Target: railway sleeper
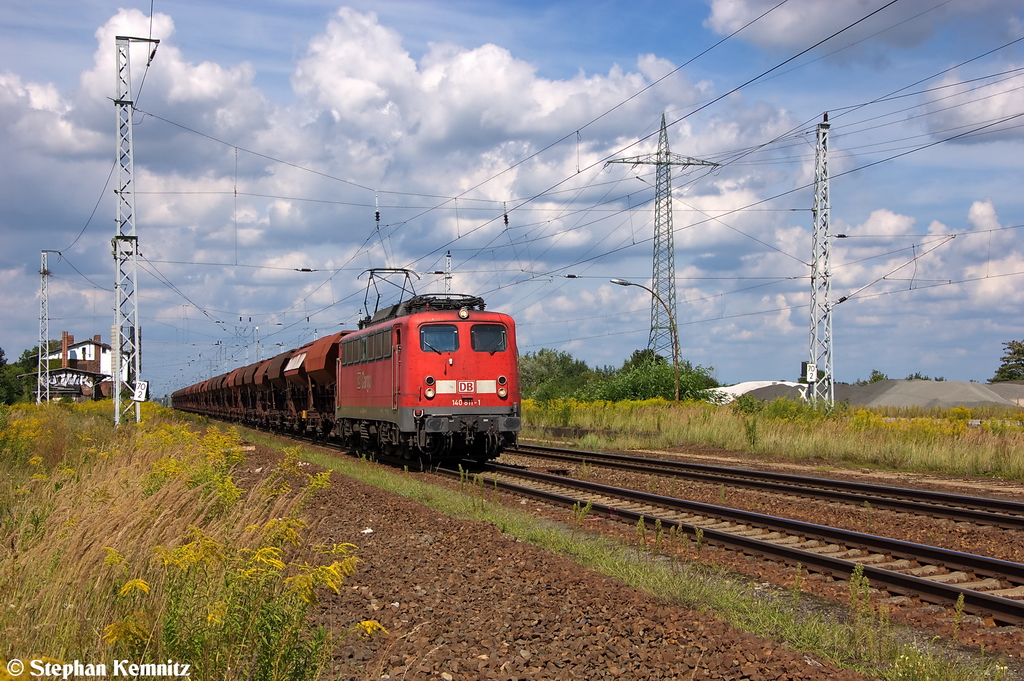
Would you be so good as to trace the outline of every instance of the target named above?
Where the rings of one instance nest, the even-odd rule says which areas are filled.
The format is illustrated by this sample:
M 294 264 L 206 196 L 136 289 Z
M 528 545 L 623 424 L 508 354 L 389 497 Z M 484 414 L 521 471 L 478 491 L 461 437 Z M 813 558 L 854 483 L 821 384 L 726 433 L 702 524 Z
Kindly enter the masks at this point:
M 898 560 L 887 562 L 875 563 L 874 567 L 895 571 L 902 571 L 916 567 L 915 566 L 915 562 L 907 559 Z
M 762 534 L 763 532 L 762 528 L 753 528 L 747 525 L 738 525 L 732 528 L 726 528 L 725 531 L 738 536 L 752 537 L 756 537 Z
M 813 553 L 824 554 L 835 554 L 845 552 L 845 548 L 836 544 L 827 544 L 823 545 L 798 547 Z
M 778 532 L 769 532 L 769 533 L 758 535 L 756 538 L 760 540 L 772 543 L 776 543 L 787 540 L 791 536 Z
M 774 540 L 771 543 L 778 545 L 787 546 L 796 546 L 800 544 L 804 541 L 801 537 L 795 535 L 791 535 L 780 539 Z
M 704 524 L 701 526 L 703 529 L 707 529 L 727 531 L 731 528 L 735 526 L 732 522 L 725 521 L 725 522 L 720 521 L 715 523 L 709 524 Z
M 979 580 L 956 584 L 962 588 L 991 593 L 994 589 L 1001 589 L 1004 585 L 1000 580 L 993 578 L 987 578 Z
M 940 574 L 944 568 L 930 564 L 903 571 L 911 576 L 924 577 L 928 577 L 935 574 Z
M 968 582 L 972 579 L 972 576 L 965 572 L 959 571 L 955 571 L 942 574 L 931 575 L 926 577 L 928 580 L 946 584 L 954 584 L 959 585 Z
M 892 561 L 892 556 L 880 553 L 874 553 L 860 558 L 857 562 L 867 565 L 871 565 L 877 567 L 885 563 Z M 914 567 L 914 565 L 909 565 L 906 567 Z

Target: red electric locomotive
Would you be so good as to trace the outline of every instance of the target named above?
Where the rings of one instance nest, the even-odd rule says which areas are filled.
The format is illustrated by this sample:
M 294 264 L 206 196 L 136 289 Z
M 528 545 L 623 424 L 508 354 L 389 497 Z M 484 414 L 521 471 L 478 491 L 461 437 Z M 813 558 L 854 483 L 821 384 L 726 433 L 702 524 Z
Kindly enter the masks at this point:
M 403 275 L 401 301 L 361 320 L 357 331 L 342 331 L 295 349 L 175 392 L 171 399 L 175 408 L 271 429 L 340 440 L 345 446 L 428 463 L 472 457 L 481 461 L 497 457 L 504 448 L 515 444 L 521 421 L 514 320 L 508 315 L 485 311 L 484 301 L 477 297 L 450 294 L 416 295 L 404 300 L 407 289 L 411 292 L 411 271 L 371 270 L 367 290 L 389 275 Z
M 420 458 L 434 461 L 461 457 L 485 460 L 498 456 L 503 448 L 515 444 L 521 421 L 514 320 L 508 315 L 485 311 L 482 298 L 447 294 L 443 295 L 419 295 L 382 310 L 360 323 L 360 330 L 342 338 L 336 391 L 335 432 L 348 445 L 377 449 L 409 459 Z

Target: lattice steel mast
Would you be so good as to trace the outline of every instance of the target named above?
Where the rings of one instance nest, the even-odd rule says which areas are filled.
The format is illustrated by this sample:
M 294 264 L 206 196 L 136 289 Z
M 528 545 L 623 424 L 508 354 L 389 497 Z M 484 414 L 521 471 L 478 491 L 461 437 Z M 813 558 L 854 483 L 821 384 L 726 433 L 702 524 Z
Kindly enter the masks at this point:
M 830 298 L 830 198 L 828 160 L 830 123 L 826 112 L 822 122 L 817 125 L 814 199 L 812 211 L 813 221 L 812 246 L 810 325 L 810 360 L 806 373 L 808 385 L 808 398 L 813 406 L 821 402 L 831 408 L 834 404 L 832 309 Z
M 41 255 L 40 282 L 40 307 L 38 357 L 36 403 L 50 402 L 50 369 L 48 357 L 49 349 L 48 284 L 48 280 L 51 273 L 48 267 L 48 254 L 56 251 L 42 250 Z
M 653 261 L 652 288 L 656 295 L 651 302 L 651 323 L 648 347 L 663 357 L 673 356 L 673 340 L 677 334 L 673 324 L 677 308 L 674 254 L 674 237 L 671 198 L 671 166 L 716 166 L 720 164 L 670 153 L 665 115 L 662 114 L 658 148 L 657 153 L 617 159 L 608 162 L 638 165 L 655 165 L 657 169 L 656 180 L 655 231 Z M 657 297 L 661 298 L 672 312 L 671 316 L 658 301 Z
M 112 243 L 115 263 L 114 302 L 115 321 L 112 330 L 112 377 L 115 426 L 133 410 L 132 394 L 141 378 L 141 334 L 138 311 L 137 270 L 138 241 L 136 234 L 134 204 L 134 171 L 132 122 L 133 108 L 130 72 L 130 46 L 132 42 L 145 42 L 153 44 L 154 50 L 159 41 L 154 39 L 116 36 L 116 96 L 114 103 L 116 111 L 117 141 L 116 231 Z M 134 401 L 134 422 L 141 421 L 141 409 L 139 401 Z

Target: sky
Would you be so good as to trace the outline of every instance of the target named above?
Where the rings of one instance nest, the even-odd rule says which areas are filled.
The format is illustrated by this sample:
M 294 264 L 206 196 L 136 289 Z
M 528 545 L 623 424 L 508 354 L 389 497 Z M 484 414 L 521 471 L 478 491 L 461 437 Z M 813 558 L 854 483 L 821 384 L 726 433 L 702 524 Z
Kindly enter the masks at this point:
M 1006 341 L 1024 339 L 1024 0 L 741 0 L 522 2 L 448 0 L 236 2 L 6 0 L 0 8 L 0 310 L 0 346 L 10 361 L 39 342 L 41 251 L 48 250 L 49 336 L 110 337 L 113 302 L 116 169 L 115 35 L 160 40 L 150 63 L 148 42 L 131 47 L 135 220 L 140 252 L 137 297 L 143 337 L 143 375 L 157 396 L 355 325 L 378 298 L 366 295 L 367 268 L 411 268 L 417 293 L 443 292 L 446 253 L 451 252 L 452 291 L 485 297 L 489 308 L 515 316 L 521 354 L 550 347 L 597 366 L 618 365 L 648 342 L 652 297 L 641 288 L 612 285 L 613 277 L 652 285 L 655 167 L 607 162 L 654 152 L 664 114 L 672 153 L 720 165 L 673 168 L 673 230 L 681 358 L 707 367 L 723 385 L 750 380 L 795 380 L 809 355 L 815 130 L 828 113 L 834 378 L 850 383 L 878 370 L 895 379 L 914 374 L 986 382 L 995 372 Z M 384 285 L 380 305 L 398 290 Z

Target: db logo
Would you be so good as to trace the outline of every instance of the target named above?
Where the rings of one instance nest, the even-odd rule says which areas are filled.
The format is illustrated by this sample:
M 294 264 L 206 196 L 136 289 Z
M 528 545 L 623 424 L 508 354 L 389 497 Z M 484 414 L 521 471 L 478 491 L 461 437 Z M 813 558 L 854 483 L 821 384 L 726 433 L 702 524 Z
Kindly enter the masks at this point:
M 356 390 L 369 390 L 371 385 L 371 375 L 365 374 L 358 372 L 356 376 Z
M 458 381 L 457 389 L 459 393 L 475 393 L 475 381 Z

